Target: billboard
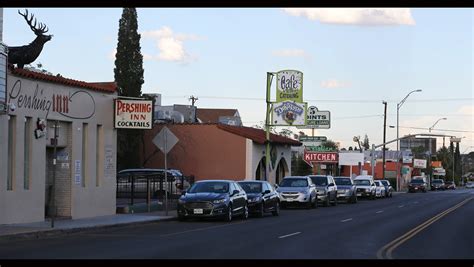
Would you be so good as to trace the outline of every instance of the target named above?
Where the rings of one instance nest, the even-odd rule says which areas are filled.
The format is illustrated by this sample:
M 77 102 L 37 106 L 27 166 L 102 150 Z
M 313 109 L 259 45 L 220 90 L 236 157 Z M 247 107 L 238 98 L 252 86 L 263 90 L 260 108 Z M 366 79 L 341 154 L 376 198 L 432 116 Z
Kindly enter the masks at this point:
M 278 126 L 300 126 L 306 124 L 306 109 L 307 103 L 299 103 L 292 101 L 285 101 L 280 103 L 273 103 L 271 110 L 271 125 Z
M 339 153 L 339 165 L 353 166 L 357 166 L 359 163 L 364 164 L 364 153 L 347 152 L 345 153 Z
M 114 127 L 117 129 L 152 129 L 153 123 L 153 100 L 135 100 L 115 99 L 114 116 Z
M 414 159 L 413 163 L 413 167 L 416 168 L 422 168 L 422 169 L 426 168 L 427 164 L 427 160 L 421 159 Z
M 299 71 L 295 70 L 283 70 L 278 72 L 277 71 L 276 92 L 276 102 L 291 101 L 297 102 L 299 103 L 303 102 L 303 73 Z

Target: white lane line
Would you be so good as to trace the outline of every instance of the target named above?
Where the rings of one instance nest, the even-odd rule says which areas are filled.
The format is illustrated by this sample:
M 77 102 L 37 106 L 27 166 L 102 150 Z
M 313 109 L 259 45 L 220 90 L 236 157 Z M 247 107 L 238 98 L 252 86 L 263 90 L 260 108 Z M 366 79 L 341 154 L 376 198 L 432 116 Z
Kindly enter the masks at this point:
M 420 203 L 417 201 L 412 202 L 415 204 L 416 204 Z
M 297 235 L 301 233 L 302 232 L 294 232 L 296 233 L 292 233 L 287 235 L 280 236 L 277 238 L 283 239 L 281 238 L 285 238 L 291 236 Z
M 404 205 L 399 205 L 398 208 L 400 208 L 404 207 Z
M 378 213 L 382 213 L 384 211 L 382 210 L 376 212 L 378 215 Z
M 348 218 L 350 219 L 341 220 L 341 222 L 345 222 L 353 220 L 351 219 L 353 218 Z
M 249 222 L 247 221 L 244 221 L 236 223 L 225 224 L 214 226 L 207 227 L 194 229 L 178 232 L 171 233 L 167 234 L 160 235 L 160 237 L 163 237 L 176 235 L 193 232 L 206 230 L 218 228 L 230 226 L 245 223 Z

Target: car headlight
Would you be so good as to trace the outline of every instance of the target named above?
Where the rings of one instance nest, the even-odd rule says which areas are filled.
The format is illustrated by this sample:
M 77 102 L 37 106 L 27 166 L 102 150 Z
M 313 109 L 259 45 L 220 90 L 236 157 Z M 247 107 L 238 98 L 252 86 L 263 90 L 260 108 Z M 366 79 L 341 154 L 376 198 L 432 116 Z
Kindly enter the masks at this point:
M 217 199 L 219 200 L 215 200 L 214 199 L 213 204 L 220 204 L 225 202 L 225 199 Z
M 178 204 L 185 204 L 185 201 L 182 199 L 178 199 Z
M 364 190 L 367 192 L 370 192 L 371 190 L 372 189 L 368 188 Z
M 326 190 L 317 190 L 317 194 L 324 195 L 326 192 Z
M 256 202 L 260 201 L 261 197 L 254 197 L 256 198 L 252 198 L 247 201 L 251 202 Z
M 309 193 L 308 192 L 308 190 L 301 190 L 298 192 L 305 194 Z

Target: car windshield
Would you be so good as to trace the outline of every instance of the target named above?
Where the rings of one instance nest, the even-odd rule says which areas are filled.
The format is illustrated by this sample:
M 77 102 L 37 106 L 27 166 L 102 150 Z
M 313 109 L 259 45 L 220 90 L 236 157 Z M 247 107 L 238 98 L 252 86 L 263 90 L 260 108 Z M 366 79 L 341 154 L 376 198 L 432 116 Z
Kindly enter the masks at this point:
M 325 176 L 310 176 L 311 179 L 313 183 L 317 185 L 318 186 L 326 186 L 327 184 L 327 177 Z
M 196 183 L 190 188 L 188 192 L 191 193 L 228 193 L 229 191 L 229 183 L 225 182 L 199 182 L 197 183 Z
M 308 182 L 307 179 L 283 179 L 279 186 L 282 187 L 306 187 L 308 186 Z
M 355 180 L 354 183 L 356 185 L 368 185 L 366 186 L 370 185 L 370 181 L 368 180 Z
M 453 184 L 453 182 L 451 181 L 446 181 L 445 184 Z
M 389 185 L 388 181 L 381 181 L 381 183 L 385 186 L 389 186 Z
M 419 179 L 414 179 L 410 182 L 413 184 L 422 184 L 425 182 L 423 180 Z
M 374 182 L 376 186 L 381 186 L 381 183 L 378 181 L 376 181 Z
M 243 188 L 246 193 L 261 193 L 262 191 L 262 185 L 261 183 L 251 182 L 239 182 L 239 185 Z
M 444 182 L 441 180 L 436 180 L 436 179 L 432 181 L 432 183 L 437 184 L 441 184 Z
M 336 184 L 337 185 L 352 185 L 351 179 L 349 178 L 336 178 L 334 179 Z

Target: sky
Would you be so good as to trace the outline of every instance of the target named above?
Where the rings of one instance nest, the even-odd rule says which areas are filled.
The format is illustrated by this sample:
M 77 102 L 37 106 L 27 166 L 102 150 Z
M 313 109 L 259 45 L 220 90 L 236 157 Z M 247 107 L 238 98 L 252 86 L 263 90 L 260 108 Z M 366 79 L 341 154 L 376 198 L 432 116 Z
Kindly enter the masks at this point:
M 423 90 L 411 94 L 399 109 L 399 135 L 426 133 L 437 120 L 444 117 L 432 130 L 432 134 L 445 134 L 462 138 L 460 152 L 474 151 L 474 42 L 474 9 L 450 8 L 397 8 L 393 9 L 341 8 L 138 8 L 138 30 L 141 35 L 141 51 L 144 57 L 144 81 L 141 92 L 162 94 L 162 105 L 184 104 L 191 105 L 190 96 L 198 97 L 196 105 L 201 108 L 221 108 L 238 109 L 245 126 L 262 125 L 265 119 L 266 73 L 287 69 L 303 71 L 303 98 L 308 105 L 331 112 L 331 128 L 315 130 L 315 136 L 325 136 L 346 148 L 356 145 L 352 137 L 368 135 L 369 142 L 377 145 L 383 142 L 384 110 L 383 101 L 387 101 L 386 141 L 396 139 L 397 104 L 412 90 Z M 32 65 L 39 63 L 51 73 L 86 82 L 113 81 L 114 60 L 121 8 L 28 8 L 38 21 L 47 25 L 53 37 L 45 46 L 41 55 Z M 3 42 L 10 46 L 26 45 L 34 40 L 34 34 L 15 8 L 4 8 Z M 272 100 L 275 100 L 275 81 L 272 85 Z M 396 143 L 392 143 L 388 148 L 396 150 Z M 295 134 L 302 130 L 289 127 Z M 438 149 L 442 144 L 442 138 L 438 138 Z M 311 130 L 303 130 L 307 134 L 312 135 Z

